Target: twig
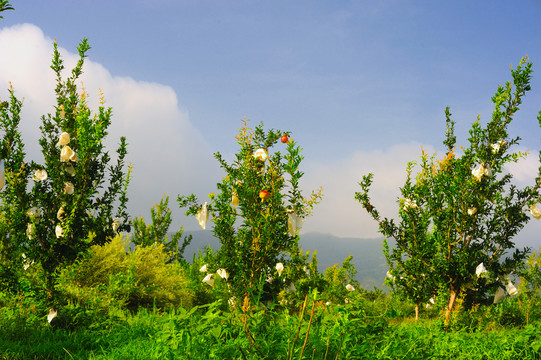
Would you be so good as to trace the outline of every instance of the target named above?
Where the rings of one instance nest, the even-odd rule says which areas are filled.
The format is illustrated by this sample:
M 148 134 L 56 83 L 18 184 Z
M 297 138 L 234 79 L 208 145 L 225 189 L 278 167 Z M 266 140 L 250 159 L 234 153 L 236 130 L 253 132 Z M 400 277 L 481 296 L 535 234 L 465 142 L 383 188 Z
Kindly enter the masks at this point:
M 332 335 L 332 330 L 331 328 L 331 333 L 328 338 L 326 350 L 324 360 L 328 359 L 327 358 L 329 348 L 330 344 L 330 342 Z
M 310 318 L 304 342 L 299 359 L 302 359 L 303 354 L 306 346 L 311 326 L 312 321 L 314 316 L 315 306 L 315 300 L 313 300 L 312 309 Z
M 294 339 L 289 350 L 288 359 L 292 359 L 294 347 L 294 345 L 297 339 L 298 339 L 302 324 L 302 320 L 304 316 L 304 311 L 305 313 L 306 306 L 308 299 L 308 295 L 306 295 L 305 300 L 302 306 L 301 317 L 300 317 L 298 329 Z
M 340 345 L 338 349 L 337 356 L 336 354 L 335 360 L 337 360 L 339 356 L 341 349 L 341 348 L 343 344 L 343 339 L 344 333 L 341 334 Z
M 241 347 L 240 346 L 238 347 L 241 353 L 244 360 L 248 360 L 247 359 Z
M 251 339 L 253 342 L 253 344 L 256 350 L 259 354 L 262 357 L 260 358 L 264 358 L 264 356 L 258 347 L 255 339 L 251 333 L 248 334 Z

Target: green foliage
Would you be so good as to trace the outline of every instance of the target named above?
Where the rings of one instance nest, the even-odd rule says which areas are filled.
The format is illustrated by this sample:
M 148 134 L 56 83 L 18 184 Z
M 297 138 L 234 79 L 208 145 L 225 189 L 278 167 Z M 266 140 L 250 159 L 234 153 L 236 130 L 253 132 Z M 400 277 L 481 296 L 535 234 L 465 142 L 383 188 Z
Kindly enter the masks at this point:
M 532 252 L 524 264 L 524 266 L 519 273 L 521 277 L 520 281 L 519 292 L 522 293 L 526 293 L 530 296 L 535 296 L 539 297 L 541 294 L 541 247 L 538 252 Z
M 181 246 L 179 248 L 179 241 L 182 237 L 183 231 L 182 227 L 176 232 L 172 234 L 170 240 L 167 234 L 172 220 L 171 215 L 172 213 L 168 206 L 169 197 L 164 195 L 160 202 L 151 208 L 151 217 L 152 223 L 147 226 L 142 216 L 141 218 L 135 217 L 132 222 L 133 226 L 133 234 L 129 240 L 137 246 L 149 246 L 155 243 L 163 244 L 166 251 L 172 254 L 168 262 L 178 261 L 182 261 L 185 248 L 189 245 L 192 239 L 192 235 L 185 237 Z
M 24 252 L 26 259 L 41 263 L 48 281 L 49 292 L 54 292 L 52 275 L 60 265 L 71 262 L 93 245 L 106 243 L 119 231 L 129 231 L 126 190 L 128 185 L 130 172 L 124 173 L 124 159 L 127 153 L 125 137 L 120 139 L 116 163 L 111 165 L 111 158 L 103 145 L 111 119 L 111 108 L 105 108 L 101 97 L 97 114 L 91 113 L 86 100 L 87 94 L 78 92 L 76 82 L 81 74 L 86 53 L 90 48 L 85 38 L 78 46 L 79 60 L 66 80 L 62 79 L 64 65 L 55 42 L 52 66 L 57 78 L 56 97 L 57 104 L 53 113 L 42 117 L 40 144 L 44 160 L 43 164 L 25 161 L 24 145 L 18 128 L 22 104 L 11 89 L 9 102 L 3 102 L 0 109 L 0 132 L 4 133 L 0 145 L 0 159 L 4 160 L 6 184 L 0 195 L 5 235 L 2 239 L 3 259 L 9 259 L 8 266 L 3 266 L 3 273 L 7 273 L 22 265 L 21 257 Z
M 532 252 L 524 264 L 523 268 L 519 270 L 520 280 L 518 287 L 519 296 L 517 300 L 521 311 L 524 316 L 526 324 L 530 323 L 532 319 L 541 319 L 541 249 L 537 252 Z
M 133 310 L 142 307 L 150 308 L 154 306 L 165 309 L 170 307 L 191 306 L 192 294 L 187 288 L 187 282 L 180 265 L 176 263 L 168 264 L 170 255 L 164 248 L 163 243 L 137 247 L 133 252 L 126 252 L 128 245 L 126 240 L 119 235 L 108 244 L 92 247 L 90 255 L 61 271 L 58 280 L 57 288 L 73 301 L 83 306 L 106 309 L 112 306 L 117 307 L 126 307 Z
M 408 164 L 406 184 L 401 188 L 398 225 L 391 219 L 382 219 L 370 200 L 368 194 L 372 179 L 372 174 L 365 175 L 361 184 L 362 192 L 356 193 L 355 197 L 380 226 L 379 230 L 385 236 L 396 240 L 396 247 L 392 250 L 385 244 L 384 251 L 393 278 L 392 285 L 416 304 L 424 303 L 440 289 L 446 289 L 449 297 L 446 313 L 447 324 L 456 299 L 465 293 L 470 299 L 469 303 L 474 304 L 483 301 L 486 293 L 492 293 L 500 286 L 504 287 L 509 275 L 515 271 L 527 255 L 527 249 L 511 252 L 516 247 L 512 239 L 530 219 L 525 212 L 529 207 L 535 216 L 539 210 L 534 204 L 540 200 L 539 188 L 541 181 L 541 167 L 532 187 L 519 188 L 511 183 L 512 175 L 505 172 L 504 165 L 517 161 L 525 154 L 510 151 L 510 147 L 519 143 L 519 138 L 510 138 L 507 129 L 522 101 L 522 97 L 530 88 L 532 65 L 523 58 L 515 70 L 511 69 L 513 81 L 499 87 L 492 100 L 496 106 L 491 120 L 483 129 L 478 118 L 470 130 L 469 147 L 461 147 L 462 155 L 456 154 L 454 128 L 448 108 L 446 112 L 447 131 L 444 143 L 447 148 L 446 156 L 439 161 L 423 152 L 420 164 L 420 172 L 412 178 L 413 163 Z M 476 274 L 476 269 L 482 263 L 487 271 Z M 541 111 L 538 118 L 541 126 Z
M 305 297 L 315 290 L 320 294 L 324 292 L 327 287 L 327 283 L 322 274 L 319 273 L 318 266 L 317 251 L 314 251 L 310 260 L 310 251 L 303 252 L 301 248 L 298 253 L 292 254 L 292 260 L 289 266 L 285 267 L 281 275 L 272 277 L 266 280 L 271 283 L 276 282 L 276 287 L 282 286 L 283 290 L 279 294 L 279 301 L 281 305 L 286 305 L 291 309 L 297 308 L 305 301 Z
M 195 196 L 178 196 L 180 207 L 188 207 L 187 215 L 196 215 L 202 227 L 206 228 L 207 218 L 213 222 L 213 232 L 222 244 L 213 263 L 208 264 L 208 271 L 211 275 L 220 270 L 230 285 L 232 295 L 240 299 L 248 296 L 254 301 L 274 299 L 279 292 L 290 284 L 280 282 L 270 282 L 265 280 L 278 277 L 276 264 L 281 263 L 286 268 L 299 259 L 298 232 L 304 220 L 321 197 L 321 193 L 312 193 L 312 197 L 307 199 L 302 196 L 299 187 L 299 182 L 303 174 L 298 168 L 302 159 L 301 150 L 294 141 L 289 139 L 287 145 L 281 144 L 285 149 L 285 156 L 280 151 L 270 152 L 271 148 L 278 143 L 283 135 L 290 136 L 286 132 L 271 130 L 265 132 L 261 124 L 252 130 L 245 123 L 236 139 L 240 147 L 233 163 L 229 165 L 219 152 L 214 155 L 227 175 L 217 185 L 219 193 L 209 195 L 210 203 L 201 205 Z
M 172 215 L 165 196 L 151 211 L 151 225 L 135 217 L 134 251 L 129 251 L 128 240 L 116 233 L 130 228 L 125 204 L 130 172 L 123 173 L 126 143 L 121 137 L 116 165 L 108 165 L 111 159 L 103 146 L 112 111 L 101 106 L 94 116 L 87 107 L 86 93 L 78 94 L 75 82 L 81 74 L 88 43 L 84 39 L 78 48 L 80 59 L 67 80 L 62 80 L 63 65 L 55 43 L 52 67 L 58 78 L 56 112 L 43 117 L 41 145 L 45 163 L 27 162 L 19 129 L 21 104 L 11 88 L 9 101 L 0 102 L 0 190 L 0 240 L 0 358 L 17 359 L 91 358 L 96 359 L 360 359 L 419 358 L 488 359 L 539 358 L 541 347 L 541 255 L 533 253 L 520 271 L 516 270 L 527 252 L 505 253 L 515 246 L 511 240 L 529 219 L 523 211 L 529 206 L 534 216 L 541 215 L 534 203 L 540 200 L 541 169 L 534 186 L 520 189 L 511 184 L 511 175 L 503 173 L 505 164 L 518 160 L 524 154 L 507 152 L 519 139 L 509 139 L 506 129 L 529 87 L 532 66 L 524 60 L 513 73 L 513 82 L 497 89 L 493 119 L 484 129 L 475 121 L 470 132 L 470 147 L 455 155 L 454 123 L 447 108 L 446 157 L 439 161 L 423 153 L 418 176 L 412 175 L 415 164 L 410 162 L 399 208 L 400 223 L 381 218 L 368 197 L 373 174 L 365 176 L 356 197 L 380 226 L 381 233 L 398 241 L 394 250 L 385 242 L 384 251 L 391 270 L 387 281 L 397 292 L 389 297 L 380 290 L 361 290 L 351 257 L 319 274 L 317 254 L 303 251 L 298 244 L 300 227 L 322 195 L 315 191 L 310 198 L 303 197 L 299 188 L 301 149 L 283 132 L 243 126 L 237 138 L 240 148 L 232 164 L 215 154 L 226 175 L 203 206 L 193 195 L 177 199 L 205 227 L 209 217 L 213 223 L 213 232 L 223 245 L 216 253 L 209 249 L 195 255 L 191 264 L 181 258 L 190 236 L 178 247 L 183 229 L 167 237 Z M 446 321 L 408 322 L 414 308 L 401 300 L 410 299 L 417 307 L 436 294 L 437 303 L 450 296 Z M 491 306 L 485 305 L 513 271 L 521 276 L 518 295 Z M 61 295 L 55 302 L 66 301 L 52 320 L 46 320 L 51 307 L 51 291 Z M 286 135 L 285 155 L 270 150 Z M 0 0 L 0 12 L 13 9 L 7 0 Z M 478 263 L 483 263 L 487 272 L 474 274 Z M 461 310 L 449 315 L 453 306 Z M 113 203 L 118 207 L 113 219 Z
M 14 9 L 9 2 L 9 0 L 0 0 L 0 13 L 7 10 L 14 10 Z M 0 19 L 3 19 L 3 17 L 4 16 L 0 15 Z
M 184 263 L 184 269 L 188 282 L 187 288 L 194 294 L 193 303 L 194 306 L 199 306 L 213 303 L 219 299 L 222 300 L 222 308 L 227 309 L 227 305 L 230 297 L 229 291 L 222 292 L 223 287 L 210 286 L 203 281 L 208 274 L 205 268 L 208 268 L 208 264 L 213 263 L 216 253 L 211 248 L 207 247 L 202 253 L 200 249 L 194 256 L 191 264 L 187 263 Z M 222 278 L 218 278 L 218 284 L 221 284 L 220 279 Z
M 313 292 L 296 311 L 270 309 L 249 314 L 221 311 L 219 302 L 190 309 L 179 308 L 165 313 L 143 309 L 136 313 L 124 311 L 98 312 L 70 306 L 49 324 L 38 311 L 23 307 L 16 309 L 0 307 L 0 325 L 2 332 L 0 339 L 0 358 L 19 359 L 62 359 L 66 358 L 85 359 L 429 359 L 517 359 L 538 359 L 541 346 L 539 322 L 523 327 L 502 327 L 495 323 L 487 329 L 460 327 L 453 332 L 443 331 L 440 323 L 426 320 L 415 323 L 405 321 L 389 327 L 383 318 L 371 314 L 362 301 L 340 306 L 325 306 Z M 501 307 L 500 313 L 504 316 L 507 308 Z M 485 310 L 499 308 L 486 306 Z
M 325 299 L 334 304 L 343 304 L 353 291 L 348 290 L 347 285 L 351 285 L 357 292 L 361 290 L 360 284 L 358 282 L 355 278 L 357 272 L 353 264 L 351 263 L 353 256 L 351 255 L 345 259 L 341 267 L 336 264 L 334 266 L 327 268 L 324 274 L 324 279 L 326 284 L 324 292 Z
M 176 358 L 182 351 L 183 358 L 244 358 L 251 359 L 274 358 L 292 359 L 303 358 L 335 358 L 340 353 L 343 358 L 352 358 L 353 353 L 360 354 L 357 344 L 364 342 L 374 334 L 380 333 L 385 327 L 377 326 L 367 326 L 363 324 L 364 316 L 357 311 L 350 311 L 343 309 L 336 311 L 326 307 L 317 299 L 317 294 L 311 294 L 304 301 L 299 312 L 292 313 L 285 311 L 270 310 L 254 312 L 248 314 L 239 312 L 225 313 L 218 310 L 219 304 L 213 304 L 208 307 L 194 308 L 189 311 L 181 310 L 162 319 L 160 329 L 153 337 L 162 348 L 154 355 L 166 358 Z
M 453 312 L 447 325 L 442 319 L 435 322 L 444 329 L 450 329 L 454 331 L 465 331 L 469 332 L 482 331 L 493 331 L 504 328 L 510 329 L 520 327 L 527 325 L 525 314 L 522 310 L 517 297 L 511 297 L 498 304 L 486 304 L 482 305 L 478 304 L 466 308 L 464 298 L 458 299 L 455 305 L 457 311 Z

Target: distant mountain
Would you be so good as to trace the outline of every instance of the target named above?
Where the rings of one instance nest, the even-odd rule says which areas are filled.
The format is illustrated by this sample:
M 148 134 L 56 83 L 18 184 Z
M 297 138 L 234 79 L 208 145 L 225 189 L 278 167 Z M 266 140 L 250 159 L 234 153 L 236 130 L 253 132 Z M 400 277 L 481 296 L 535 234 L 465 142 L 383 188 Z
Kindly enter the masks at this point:
M 199 251 L 203 252 L 205 247 L 209 247 L 216 250 L 220 247 L 220 243 L 213 235 L 211 231 L 205 230 L 199 230 L 195 231 L 185 231 L 183 235 L 192 235 L 193 238 L 191 244 L 185 249 L 184 258 L 190 262 L 195 254 Z
M 301 236 L 300 244 L 304 250 L 317 250 L 317 255 L 319 263 L 319 270 L 323 271 L 330 266 L 336 264 L 341 265 L 344 259 L 350 255 L 353 255 L 353 262 L 357 271 L 357 279 L 363 288 L 368 289 L 372 289 L 373 287 L 386 288 L 383 283 L 388 268 L 382 250 L 382 239 L 345 238 L 334 236 L 330 234 L 314 233 L 308 233 Z
M 388 268 L 382 250 L 382 239 L 341 238 L 330 234 L 314 233 L 309 233 L 305 234 L 301 234 L 300 244 L 304 251 L 310 250 L 310 254 L 317 250 L 318 266 L 320 272 L 324 272 L 328 267 L 336 264 L 341 265 L 344 259 L 349 255 L 353 255 L 353 262 L 357 270 L 357 279 L 363 288 L 368 289 L 372 289 L 376 287 L 386 290 L 389 289 L 382 285 Z M 185 257 L 189 262 L 193 258 L 194 254 L 208 246 L 213 249 L 218 249 L 220 245 L 218 240 L 214 238 L 211 231 L 206 231 L 201 230 L 197 231 L 185 232 L 185 235 L 191 234 L 193 237 L 192 243 L 186 248 Z

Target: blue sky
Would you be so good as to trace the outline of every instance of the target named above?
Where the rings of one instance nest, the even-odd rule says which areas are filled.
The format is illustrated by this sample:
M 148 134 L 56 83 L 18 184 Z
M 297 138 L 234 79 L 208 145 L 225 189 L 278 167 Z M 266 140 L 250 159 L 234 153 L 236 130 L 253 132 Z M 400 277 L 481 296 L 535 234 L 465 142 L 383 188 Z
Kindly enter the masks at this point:
M 87 37 L 90 42 L 89 92 L 101 87 L 120 124 L 110 132 L 112 138 L 127 134 L 135 170 L 131 201 L 133 214 L 148 216 L 149 209 L 166 192 L 174 209 L 176 194 L 198 193 L 201 198 L 211 191 L 221 175 L 211 155 L 215 150 L 230 156 L 236 149 L 234 138 L 244 116 L 269 128 L 289 130 L 305 151 L 305 191 L 324 185 L 325 199 L 305 225 L 305 231 L 329 232 L 341 236 L 378 238 L 377 228 L 352 198 L 363 173 L 375 172 L 374 202 L 387 217 L 395 214 L 398 188 L 403 182 L 406 162 L 418 158 L 421 148 L 438 151 L 444 134 L 444 108 L 450 105 L 460 145 L 466 143 L 468 128 L 480 112 L 482 121 L 489 119 L 492 109 L 490 99 L 497 86 L 510 78 L 509 67 L 528 54 L 536 70 L 541 62 L 541 3 L 537 1 L 209 1 L 140 0 L 124 1 L 12 0 L 15 11 L 5 12 L 1 22 L 0 59 L 12 56 L 9 44 L 31 45 L 41 51 L 9 65 L 4 61 L 0 76 L 0 97 L 4 97 L 8 81 L 12 81 L 16 90 L 26 97 L 29 117 L 50 111 L 52 103 L 31 100 L 40 84 L 24 78 L 47 70 L 54 37 L 69 57 L 80 39 Z M 511 136 L 521 136 L 523 148 L 539 151 L 541 132 L 535 118 L 541 107 L 541 77 L 534 73 L 533 86 L 511 128 Z M 519 178 L 531 175 L 537 165 L 533 159 L 516 170 Z M 534 235 L 541 227 L 536 224 L 528 226 L 523 242 L 536 246 Z M 178 222 L 195 229 L 195 220 L 183 218 L 180 210 L 174 211 Z M 29 140 L 36 124 L 28 123 Z M 29 67 L 43 70 L 30 72 Z

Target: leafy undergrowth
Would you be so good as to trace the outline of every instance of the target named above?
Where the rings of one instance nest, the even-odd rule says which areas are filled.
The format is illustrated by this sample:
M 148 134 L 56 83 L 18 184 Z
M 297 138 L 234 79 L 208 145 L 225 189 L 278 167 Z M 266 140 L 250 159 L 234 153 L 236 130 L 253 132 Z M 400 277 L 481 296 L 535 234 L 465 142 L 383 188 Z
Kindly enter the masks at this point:
M 0 308 L 0 325 L 2 329 L 0 340 L 0 359 L 399 359 L 518 359 L 541 359 L 541 324 L 537 323 L 516 327 L 485 330 L 463 330 L 443 331 L 439 320 L 424 320 L 417 323 L 405 321 L 389 326 L 385 318 L 368 316 L 365 311 L 350 307 L 326 306 L 316 301 L 297 311 L 281 309 L 269 309 L 254 311 L 249 317 L 239 311 L 223 312 L 218 303 L 198 307 L 161 312 L 142 309 L 135 313 L 119 310 L 104 314 L 78 308 L 65 309 L 51 323 L 31 312 L 24 314 L 4 308 Z

